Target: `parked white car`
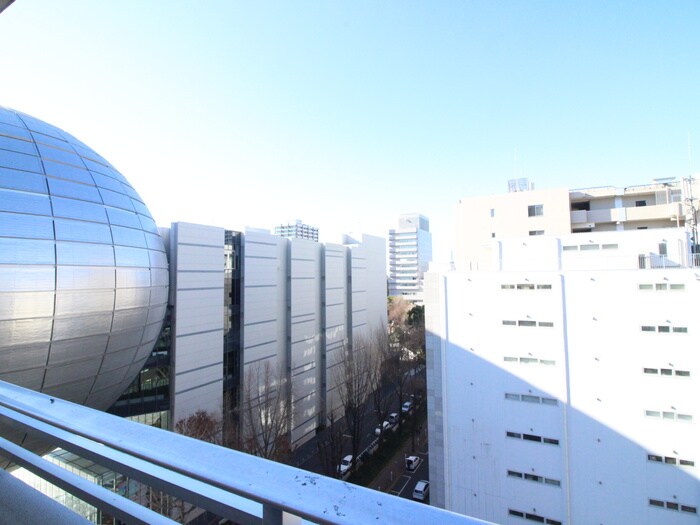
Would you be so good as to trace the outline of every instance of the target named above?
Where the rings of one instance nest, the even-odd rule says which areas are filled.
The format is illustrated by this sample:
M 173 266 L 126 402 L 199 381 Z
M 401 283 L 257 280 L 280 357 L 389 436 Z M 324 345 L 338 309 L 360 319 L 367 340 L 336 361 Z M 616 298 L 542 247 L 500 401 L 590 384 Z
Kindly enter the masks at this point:
M 420 501 L 426 501 L 429 495 L 429 482 L 425 480 L 422 480 L 417 482 L 413 492 L 413 499 Z
M 412 412 L 413 408 L 413 402 L 411 401 L 407 401 L 405 402 L 404 402 L 401 409 L 402 413 L 406 414 Z
M 388 419 L 389 423 L 393 425 L 397 424 L 399 422 L 399 418 L 400 418 L 399 414 L 394 412 L 394 413 L 389 414 Z
M 352 455 L 346 455 L 341 461 L 341 462 L 337 467 L 337 472 L 342 476 L 343 476 L 347 473 L 351 466 L 352 465 L 353 457 Z
M 384 421 L 381 425 L 376 427 L 374 433 L 376 436 L 380 436 L 381 434 L 386 432 L 390 429 L 391 425 L 388 421 Z

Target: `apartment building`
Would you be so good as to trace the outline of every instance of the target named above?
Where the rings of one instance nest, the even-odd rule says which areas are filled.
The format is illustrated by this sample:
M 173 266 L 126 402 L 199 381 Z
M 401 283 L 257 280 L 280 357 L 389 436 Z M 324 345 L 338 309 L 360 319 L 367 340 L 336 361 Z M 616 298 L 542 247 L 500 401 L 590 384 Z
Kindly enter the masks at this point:
M 398 228 L 389 230 L 388 243 L 389 275 L 389 296 L 401 296 L 417 303 L 422 303 L 423 283 L 424 273 L 432 259 L 432 238 L 429 228 L 429 220 L 421 214 L 412 213 L 400 215 L 398 222 Z
M 455 263 L 458 270 L 476 270 L 489 267 L 491 258 L 490 249 L 492 240 L 516 237 L 609 231 L 625 231 L 643 229 L 687 227 L 693 229 L 694 208 L 689 204 L 700 194 L 700 186 L 695 182 L 665 179 L 646 184 L 619 188 L 611 186 L 570 190 L 565 188 L 529 190 L 530 184 L 519 185 L 525 191 L 517 191 L 518 185 L 511 185 L 512 191 L 503 194 L 465 198 L 459 201 L 456 211 L 456 226 Z
M 308 225 L 297 219 L 294 223 L 281 224 L 274 227 L 274 231 L 275 235 L 293 239 L 297 238 L 318 241 L 318 228 L 313 226 Z
M 426 274 L 426 310 L 431 502 L 453 511 L 504 524 L 546 523 L 550 525 L 600 523 L 679 524 L 697 522 L 700 502 L 699 358 L 694 349 L 700 341 L 700 324 L 693 306 L 700 293 L 700 273 L 693 250 L 690 202 L 669 189 L 665 203 L 656 200 L 662 187 L 655 183 L 645 189 L 524 191 L 492 198 L 464 199 L 460 204 L 459 221 L 480 207 L 483 219 L 472 224 L 472 247 L 456 261 L 458 271 Z M 507 225 L 499 216 L 514 213 L 517 224 Z M 609 205 L 607 209 L 594 198 L 604 193 Z M 652 214 L 637 214 L 644 207 L 657 210 Z

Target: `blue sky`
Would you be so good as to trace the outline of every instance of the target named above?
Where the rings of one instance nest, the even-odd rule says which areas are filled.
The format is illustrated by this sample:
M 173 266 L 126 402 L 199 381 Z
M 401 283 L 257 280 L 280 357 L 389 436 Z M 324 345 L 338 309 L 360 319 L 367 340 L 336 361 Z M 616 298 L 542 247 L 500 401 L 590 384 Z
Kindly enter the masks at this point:
M 528 176 L 538 188 L 641 184 L 655 177 L 684 177 L 700 163 L 700 2 L 565 1 L 317 2 L 155 1 L 17 0 L 0 17 L 0 104 L 30 113 L 72 133 L 115 164 L 143 196 L 159 224 L 182 220 L 240 229 L 247 225 L 268 228 L 296 217 L 320 227 L 323 239 L 333 241 L 340 232 L 353 229 L 384 236 L 400 213 L 419 211 L 430 218 L 437 260 L 449 259 L 454 204 L 462 197 L 505 192 L 509 178 Z M 688 134 L 695 161 L 689 168 Z

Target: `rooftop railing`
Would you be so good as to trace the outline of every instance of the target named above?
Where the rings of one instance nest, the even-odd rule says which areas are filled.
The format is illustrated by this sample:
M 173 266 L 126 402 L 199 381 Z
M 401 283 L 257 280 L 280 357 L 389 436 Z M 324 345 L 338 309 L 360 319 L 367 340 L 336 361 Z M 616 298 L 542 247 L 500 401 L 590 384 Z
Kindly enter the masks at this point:
M 37 475 L 126 523 L 152 524 L 173 523 L 171 519 L 65 470 L 6 438 L 25 434 L 54 447 L 60 447 L 87 459 L 234 523 L 276 525 L 292 523 L 345 524 L 412 524 L 477 525 L 485 522 L 320 475 L 127 420 L 0 381 L 0 454 Z M 43 515 L 42 521 L 51 523 L 53 517 Z

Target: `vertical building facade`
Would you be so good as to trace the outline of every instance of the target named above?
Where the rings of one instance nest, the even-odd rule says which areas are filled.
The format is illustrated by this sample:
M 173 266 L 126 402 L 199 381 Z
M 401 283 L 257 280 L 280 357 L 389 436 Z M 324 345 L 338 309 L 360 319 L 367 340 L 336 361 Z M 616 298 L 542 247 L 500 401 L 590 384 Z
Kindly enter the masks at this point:
M 423 276 L 432 260 L 432 237 L 429 230 L 429 221 L 425 216 L 418 214 L 404 214 L 399 217 L 398 228 L 389 230 L 388 245 L 389 273 L 389 296 L 402 296 L 407 299 L 418 303 L 422 303 L 423 281 Z
M 147 367 L 113 408 L 112 412 L 172 428 L 176 423 L 201 409 L 221 417 L 241 408 L 248 395 L 263 385 L 254 385 L 252 380 L 269 371 L 273 388 L 283 388 L 288 399 L 290 415 L 289 442 L 293 448 L 307 441 L 325 424 L 327 415 L 340 407 L 334 372 L 347 350 L 351 350 L 353 338 L 368 335 L 373 328 L 386 329 L 385 240 L 365 235 L 344 238 L 342 244 L 323 244 L 305 239 L 287 239 L 259 229 L 247 229 L 244 233 L 185 223 L 173 223 L 172 228 L 162 229 L 170 260 L 171 288 L 169 314 L 164 331 Z M 163 379 L 156 388 L 153 377 Z
M 485 220 L 472 226 L 487 231 L 489 240 L 475 242 L 456 264 L 461 271 L 427 274 L 426 285 L 427 364 L 432 503 L 447 509 L 503 524 L 539 523 L 690 523 L 697 520 L 700 503 L 700 454 L 698 356 L 693 350 L 700 341 L 700 326 L 693 305 L 700 291 L 692 231 L 681 225 L 688 215 L 676 204 L 678 222 L 667 217 L 654 227 L 612 222 L 609 227 L 594 223 L 579 232 L 507 235 L 491 237 L 489 228 L 506 196 L 471 207 L 468 199 L 461 202 L 464 214 L 484 212 Z M 528 206 L 542 205 L 538 229 L 561 228 L 561 224 L 544 224 L 549 210 L 561 215 L 555 194 L 550 201 L 541 192 L 523 192 L 508 204 L 522 204 L 520 222 L 528 222 Z M 570 204 L 569 217 L 579 211 L 566 193 L 560 192 Z M 603 216 L 633 212 L 606 211 Z

